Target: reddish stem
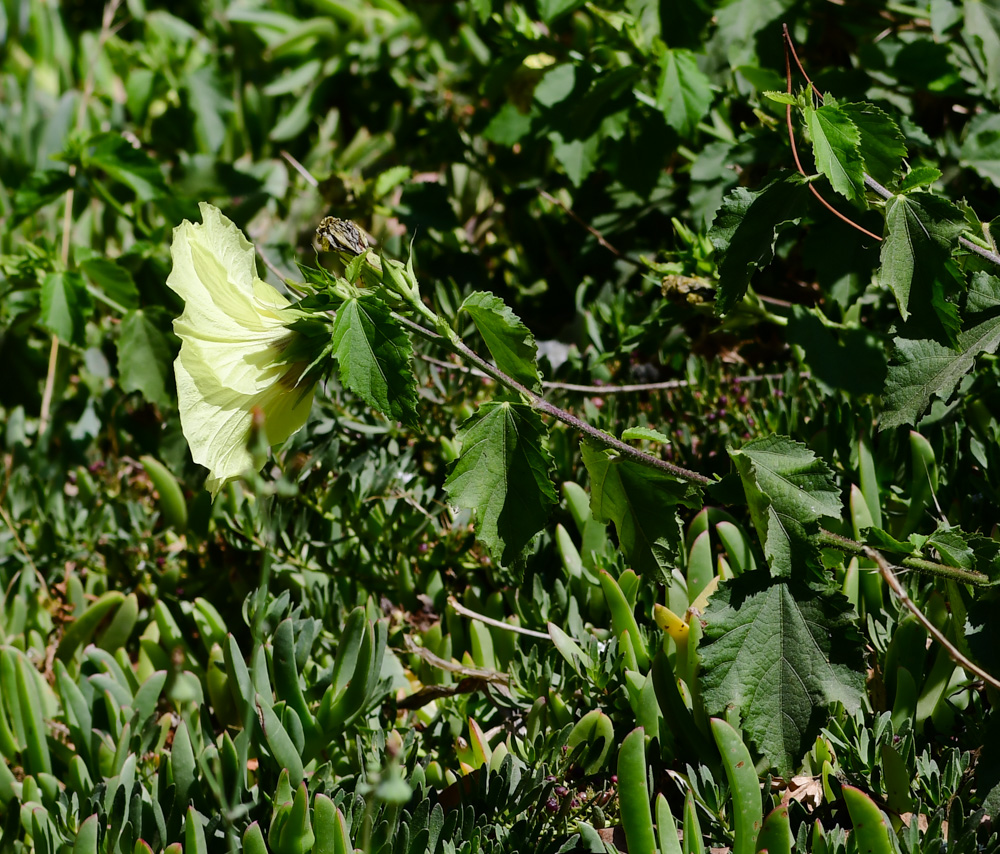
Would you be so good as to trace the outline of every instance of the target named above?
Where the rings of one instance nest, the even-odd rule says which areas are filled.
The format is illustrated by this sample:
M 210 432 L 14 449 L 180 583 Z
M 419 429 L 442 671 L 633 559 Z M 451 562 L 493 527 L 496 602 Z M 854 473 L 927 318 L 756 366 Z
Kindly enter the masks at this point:
M 783 24 L 785 47 L 786 73 L 786 93 L 792 95 L 791 67 L 788 53 L 794 58 L 797 66 L 811 87 L 822 100 L 822 95 L 805 72 L 795 52 L 787 26 Z M 853 221 L 848 217 L 840 212 L 824 199 L 814 185 L 810 183 L 808 187 L 810 191 L 819 202 L 839 219 L 866 235 L 881 243 L 882 237 L 871 232 Z M 786 119 L 791 150 L 799 173 L 806 178 L 810 177 L 803 168 L 797 151 L 792 116 L 792 105 L 788 104 L 786 108 Z

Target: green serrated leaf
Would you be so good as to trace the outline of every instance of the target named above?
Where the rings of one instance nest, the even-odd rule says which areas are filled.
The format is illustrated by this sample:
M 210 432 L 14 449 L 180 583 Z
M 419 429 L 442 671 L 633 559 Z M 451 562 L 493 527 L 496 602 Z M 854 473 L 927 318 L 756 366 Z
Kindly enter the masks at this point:
M 868 103 L 851 103 L 840 105 L 839 109 L 848 117 L 860 133 L 859 152 L 866 172 L 881 185 L 888 185 L 895 182 L 901 171 L 903 159 L 907 153 L 903 135 L 898 125 L 890 116 L 878 108 Z
M 976 357 L 983 353 L 994 353 L 1000 345 L 1000 315 L 989 319 L 959 334 L 957 349 L 953 350 L 932 340 L 895 338 L 894 362 L 890 364 L 883 401 L 884 407 L 879 426 L 880 430 L 907 424 L 915 424 L 927 408 L 934 394 L 946 401 L 953 393 L 958 383 L 973 367 Z
M 469 314 L 483 338 L 498 368 L 525 386 L 536 391 L 541 391 L 541 379 L 536 366 L 536 345 L 533 335 L 514 312 L 497 296 L 484 292 L 474 292 L 465 299 L 459 309 Z
M 581 446 L 584 462 L 591 480 L 591 512 L 599 522 L 614 522 L 625 559 L 636 572 L 653 575 L 660 569 L 654 548 L 670 554 L 675 554 L 681 535 L 677 514 L 677 506 L 700 507 L 701 497 L 699 488 L 676 478 L 667 473 L 632 462 L 613 451 L 584 440 Z
M 623 441 L 645 440 L 661 444 L 671 444 L 671 440 L 664 434 L 656 430 L 645 427 L 633 427 L 627 429 L 623 432 L 621 437 Z
M 416 387 L 410 363 L 412 348 L 408 335 L 400 324 L 392 318 L 389 308 L 371 295 L 345 301 L 338 309 L 331 337 L 331 347 L 339 365 L 339 376 L 344 385 L 370 405 L 392 419 L 411 425 L 416 424 Z
M 706 641 L 700 649 L 704 703 L 709 714 L 721 714 L 734 707 L 741 713 L 744 731 L 780 774 L 788 774 L 798 767 L 803 755 L 816 738 L 822 717 L 816 711 L 838 701 L 851 713 L 859 709 L 864 685 L 864 662 L 862 640 L 855 626 L 855 617 L 845 597 L 837 591 L 820 591 L 767 578 L 761 573 L 751 573 L 720 585 L 703 615 Z
M 927 540 L 927 545 L 937 549 L 943 562 L 948 565 L 971 570 L 975 567 L 976 558 L 971 542 L 971 537 L 959 528 L 940 528 Z
M 805 211 L 808 192 L 803 178 L 798 173 L 785 173 L 756 191 L 741 187 L 734 188 L 724 199 L 709 234 L 710 241 L 721 256 L 719 267 L 719 286 L 716 308 L 717 314 L 725 314 L 743 298 L 754 272 L 771 263 L 778 232 L 783 224 L 796 222 Z
M 864 542 L 868 545 L 880 550 L 894 552 L 904 554 L 912 554 L 916 551 L 916 547 L 913 543 L 900 541 L 891 536 L 890 534 L 878 527 L 871 527 L 867 529 Z
M 174 351 L 166 336 L 143 310 L 135 310 L 129 312 L 122 321 L 117 345 L 119 380 L 122 389 L 127 392 L 139 391 L 146 400 L 163 407 L 170 406 L 174 398 L 167 392 L 168 382 Z
M 905 193 L 910 192 L 919 188 L 928 186 L 936 182 L 942 175 L 941 171 L 935 167 L 929 166 L 921 166 L 913 169 L 904 177 L 899 187 L 899 193 Z
M 383 197 L 400 184 L 408 180 L 411 174 L 411 169 L 407 166 L 398 165 L 391 168 L 379 174 L 375 181 L 373 192 L 373 198 L 377 200 Z
M 814 110 L 808 103 L 805 110 L 805 118 L 811 139 L 817 168 L 829 179 L 834 190 L 849 199 L 864 199 L 864 165 L 860 152 L 861 133 L 851 119 L 841 108 L 827 105 Z
M 47 275 L 41 285 L 41 309 L 40 322 L 63 341 L 78 346 L 83 344 L 86 318 L 93 305 L 82 277 L 76 272 L 58 272 Z
M 706 115 L 713 101 L 713 95 L 709 78 L 698 68 L 696 56 L 692 51 L 684 49 L 666 50 L 660 58 L 661 72 L 657 95 L 657 103 L 663 111 L 667 124 L 684 137 L 692 135 L 697 125 Z
M 739 449 L 729 451 L 743 483 L 752 517 L 773 576 L 802 576 L 803 571 L 822 577 L 816 550 L 809 535 L 815 523 L 824 516 L 838 518 L 841 513 L 840 493 L 829 467 L 804 445 L 784 436 L 771 436 L 748 443 Z
M 890 288 L 896 299 L 901 316 L 905 321 L 910 315 L 909 302 L 910 294 L 919 266 L 921 275 L 928 275 L 947 258 L 954 244 L 964 227 L 961 211 L 945 199 L 925 193 L 915 193 L 907 196 L 898 195 L 889 201 L 886 208 L 886 233 L 881 250 L 880 282 Z
M 1000 278 L 979 270 L 973 276 L 968 290 L 967 305 L 968 312 L 975 313 L 994 310 L 1000 308 Z
M 543 444 L 545 429 L 539 415 L 528 405 L 509 402 L 492 402 L 481 405 L 475 415 L 462 425 L 457 434 L 463 448 L 444 485 L 453 503 L 477 513 L 477 536 L 501 564 L 508 565 L 514 562 L 534 535 L 541 529 L 557 497 L 549 475 L 551 459 Z
M 798 97 L 790 93 L 771 90 L 767 90 L 762 92 L 763 95 L 770 100 L 786 105 L 795 106 L 798 104 Z

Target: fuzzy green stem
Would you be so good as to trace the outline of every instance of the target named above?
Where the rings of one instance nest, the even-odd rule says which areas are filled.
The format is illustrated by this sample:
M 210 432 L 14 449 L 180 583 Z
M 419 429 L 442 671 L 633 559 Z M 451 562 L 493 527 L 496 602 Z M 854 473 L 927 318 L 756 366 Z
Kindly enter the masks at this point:
M 899 562 L 899 566 L 965 584 L 982 587 L 990 586 L 991 580 L 985 574 L 972 570 L 967 570 L 942 564 L 916 557 L 905 557 Z M 822 528 L 815 540 L 820 547 L 830 547 L 849 554 L 861 557 L 867 556 L 869 547 L 850 539 L 826 530 Z

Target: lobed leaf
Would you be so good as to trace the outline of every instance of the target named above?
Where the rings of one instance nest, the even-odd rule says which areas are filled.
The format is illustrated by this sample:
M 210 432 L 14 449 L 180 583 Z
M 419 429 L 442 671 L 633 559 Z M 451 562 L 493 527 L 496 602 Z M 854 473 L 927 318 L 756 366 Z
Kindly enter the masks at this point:
M 719 284 L 716 310 L 718 314 L 726 314 L 744 297 L 753 273 L 771 262 L 778 233 L 782 225 L 795 222 L 805 213 L 808 190 L 802 177 L 796 173 L 785 173 L 758 190 L 751 190 L 744 187 L 734 188 L 724 199 L 709 234 L 710 240 L 721 257 L 719 265 Z
M 915 340 L 899 337 L 895 338 L 894 363 L 890 364 L 883 401 L 884 407 L 879 426 L 880 430 L 907 424 L 916 424 L 930 404 L 931 397 L 936 395 L 946 401 L 953 393 L 958 383 L 972 368 L 977 357 L 984 353 L 992 354 L 1000 345 L 1000 316 L 995 316 L 959 334 L 958 348 L 954 350 L 930 339 Z
M 153 322 L 145 311 L 135 310 L 129 312 L 122 321 L 117 345 L 119 380 L 122 389 L 127 392 L 139 391 L 147 401 L 166 407 L 172 405 L 173 397 L 168 391 L 168 383 L 174 351 L 165 333 Z
M 388 417 L 408 425 L 416 425 L 416 386 L 410 363 L 412 348 L 408 335 L 399 323 L 393 319 L 389 308 L 374 297 L 366 296 L 345 301 L 338 309 L 331 337 L 331 347 L 339 365 L 340 378 L 345 386 Z
M 890 288 L 896 299 L 901 317 L 905 320 L 911 315 L 909 305 L 911 289 L 918 274 L 930 276 L 949 254 L 963 229 L 962 215 L 954 205 L 942 198 L 925 193 L 894 196 L 886 205 L 886 232 L 881 251 L 880 282 Z
M 660 570 L 656 552 L 674 555 L 681 539 L 677 510 L 678 505 L 694 508 L 701 506 L 700 489 L 668 474 L 633 462 L 611 450 L 596 445 L 585 439 L 581 445 L 583 460 L 591 480 L 591 511 L 598 521 L 614 523 L 626 561 L 639 573 L 654 573 Z
M 557 497 L 549 475 L 552 460 L 543 445 L 545 429 L 540 417 L 532 408 L 524 404 L 503 401 L 483 404 L 473 416 L 460 427 L 458 435 L 463 448 L 445 483 L 445 488 L 454 504 L 477 513 L 477 535 L 497 561 L 504 565 L 514 563 L 533 536 L 540 531 Z
M 864 685 L 863 648 L 850 604 L 839 591 L 820 591 L 767 578 L 761 573 L 751 573 L 719 586 L 704 615 L 706 643 L 701 649 L 703 695 L 707 712 L 719 715 L 732 708 L 740 712 L 746 734 L 781 774 L 793 772 L 818 733 L 822 708 L 839 701 L 850 713 L 859 709 Z
M 816 109 L 807 104 L 805 111 L 806 123 L 811 137 L 817 169 L 828 177 L 834 190 L 851 200 L 864 198 L 864 166 L 859 149 L 861 138 L 860 131 L 848 115 L 838 107 L 826 105 Z
M 787 577 L 797 575 L 806 570 L 815 573 L 820 570 L 816 550 L 810 538 L 811 529 L 822 516 L 839 518 L 841 511 L 840 492 L 826 463 L 805 446 L 787 437 L 772 435 L 748 443 L 741 448 L 729 452 L 741 477 L 752 517 L 773 576 Z
M 525 386 L 536 391 L 541 391 L 541 380 L 536 364 L 536 347 L 533 335 L 518 317 L 500 297 L 484 292 L 478 291 L 469 295 L 458 309 L 469 314 L 483 338 L 498 368 Z

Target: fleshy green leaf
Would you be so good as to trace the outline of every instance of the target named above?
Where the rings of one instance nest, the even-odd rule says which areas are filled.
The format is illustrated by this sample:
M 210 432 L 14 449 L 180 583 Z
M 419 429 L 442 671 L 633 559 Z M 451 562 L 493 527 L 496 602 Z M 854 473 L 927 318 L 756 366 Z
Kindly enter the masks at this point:
M 783 224 L 795 222 L 805 211 L 808 192 L 801 176 L 796 173 L 786 173 L 756 191 L 741 187 L 734 188 L 725 198 L 709 234 L 712 244 L 722 257 L 719 266 L 719 287 L 715 310 L 720 314 L 726 313 L 743 298 L 754 272 L 771 262 L 778 231 Z
M 680 540 L 680 529 L 676 510 L 677 506 L 700 507 L 700 489 L 668 474 L 633 462 L 611 450 L 599 447 L 584 439 L 581 445 L 584 463 L 591 479 L 591 512 L 598 521 L 614 522 L 625 559 L 639 573 L 654 574 L 660 569 L 653 548 L 673 555 Z
M 135 310 L 128 313 L 122 321 L 117 346 L 119 379 L 122 389 L 127 392 L 140 391 L 146 400 L 164 407 L 172 404 L 172 397 L 167 391 L 167 378 L 171 369 L 171 363 L 174 354 L 166 336 L 143 310 Z
M 705 642 L 700 649 L 704 703 L 709 714 L 721 714 L 733 707 L 741 713 L 744 731 L 782 775 L 794 770 L 818 733 L 822 717 L 817 711 L 838 701 L 851 713 L 859 709 L 864 683 L 863 649 L 850 605 L 842 594 L 828 590 L 820 592 L 804 587 L 767 579 L 762 573 L 753 573 L 722 584 L 711 598 L 705 615 Z
M 331 347 L 339 365 L 340 378 L 344 385 L 386 416 L 409 425 L 416 424 L 416 388 L 410 364 L 412 348 L 409 338 L 402 326 L 392 318 L 390 310 L 375 298 L 366 296 L 345 301 L 338 309 L 331 338 Z
M 82 346 L 86 317 L 92 307 L 91 300 L 81 276 L 73 271 L 48 274 L 43 281 L 41 289 L 41 313 L 40 320 L 43 325 L 65 342 Z
M 809 537 L 810 530 L 821 517 L 839 517 L 841 513 L 840 494 L 828 465 L 805 446 L 787 437 L 773 435 L 747 443 L 741 448 L 729 452 L 741 477 L 753 520 L 773 576 L 802 576 L 802 570 L 819 571 L 815 548 Z
M 860 134 L 859 152 L 866 172 L 879 183 L 885 185 L 893 183 L 900 174 L 903 160 L 907 153 L 903 135 L 897 124 L 884 112 L 871 104 L 863 103 L 840 104 L 840 109 L 856 127 Z
M 687 49 L 666 50 L 660 60 L 662 68 L 656 101 L 663 111 L 667 124 L 684 137 L 690 136 L 699 122 L 705 117 L 713 100 L 713 96 L 709 79 L 698 67 L 695 54 Z
M 899 337 L 895 339 L 894 364 L 890 364 L 884 398 L 884 409 L 879 426 L 880 430 L 917 422 L 929 405 L 933 394 L 946 400 L 952 395 L 960 379 L 971 370 L 978 354 L 995 352 L 1000 344 L 1000 315 L 989 319 L 959 334 L 957 349 L 953 350 L 932 340 L 912 340 Z
M 908 305 L 911 289 L 917 274 L 917 267 L 923 266 L 922 274 L 927 275 L 948 256 L 963 227 L 961 213 L 952 203 L 924 192 L 907 195 L 898 195 L 889 201 L 886 208 L 886 235 L 881 248 L 881 266 L 878 279 L 891 290 L 895 297 L 902 318 L 906 320 L 910 313 Z
M 460 309 L 469 313 L 483 338 L 498 368 L 525 386 L 536 391 L 541 391 L 541 381 L 536 364 L 536 347 L 533 335 L 514 312 L 497 296 L 484 292 L 473 292 L 463 302 Z
M 838 107 L 826 105 L 816 109 L 807 104 L 805 111 L 805 118 L 812 142 L 817 169 L 828 177 L 834 190 L 849 199 L 864 198 L 864 167 L 859 150 L 861 135 L 857 127 L 847 114 Z
M 508 565 L 514 562 L 534 535 L 541 529 L 557 497 L 549 475 L 551 459 L 543 444 L 545 429 L 539 415 L 528 405 L 509 402 L 490 402 L 480 406 L 476 413 L 460 427 L 458 435 L 463 448 L 445 483 L 445 488 L 455 505 L 477 512 L 477 536 L 501 564 Z
M 899 187 L 900 193 L 907 193 L 919 188 L 931 185 L 939 179 L 942 175 L 941 171 L 935 167 L 929 166 L 920 166 L 911 170 L 904 178 Z

